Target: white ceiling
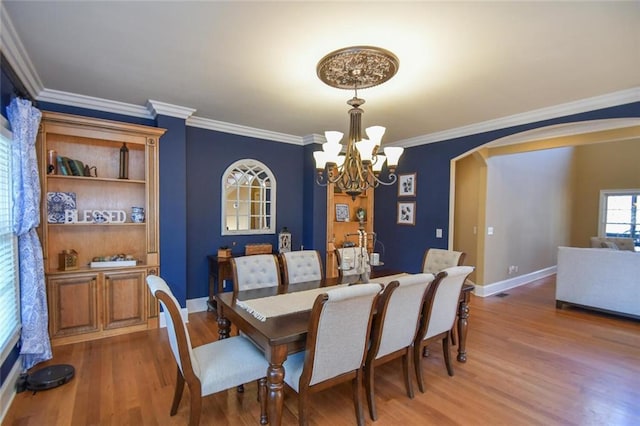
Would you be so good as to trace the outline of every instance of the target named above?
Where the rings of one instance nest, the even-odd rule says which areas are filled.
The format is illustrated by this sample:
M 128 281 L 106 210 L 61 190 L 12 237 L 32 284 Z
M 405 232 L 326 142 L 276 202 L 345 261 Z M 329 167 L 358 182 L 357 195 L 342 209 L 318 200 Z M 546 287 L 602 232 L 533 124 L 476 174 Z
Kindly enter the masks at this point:
M 145 107 L 149 99 L 193 109 L 196 117 L 301 137 L 329 130 L 347 131 L 350 92 L 329 87 L 317 78 L 315 68 L 318 60 L 331 51 L 353 45 L 375 45 L 391 50 L 401 59 L 398 75 L 383 85 L 358 92 L 366 100 L 363 127 L 376 124 L 388 127 L 384 142 L 404 142 L 430 135 L 516 116 L 543 117 L 541 111 L 579 110 L 581 104 L 598 105 L 593 99 L 640 100 L 640 2 L 358 2 L 300 2 L 37 1 L 3 0 L 3 32 L 8 31 L 7 17 L 36 76 L 34 85 L 40 99 L 58 91 Z

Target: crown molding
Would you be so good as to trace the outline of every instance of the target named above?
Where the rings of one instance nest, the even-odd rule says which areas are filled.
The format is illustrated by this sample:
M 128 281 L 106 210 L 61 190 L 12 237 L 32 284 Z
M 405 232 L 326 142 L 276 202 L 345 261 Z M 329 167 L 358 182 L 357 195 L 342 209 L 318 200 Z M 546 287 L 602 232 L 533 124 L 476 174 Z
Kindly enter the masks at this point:
M 198 117 L 191 117 L 187 119 L 186 125 L 189 126 L 233 134 L 280 142 L 298 145 L 304 145 L 303 138 L 299 136 L 265 130 L 219 121 Z
M 136 105 L 127 103 L 77 94 L 49 89 L 45 89 L 40 92 L 36 98 L 37 101 L 54 103 L 83 108 L 131 116 L 148 119 L 154 119 L 146 107 Z
M 316 144 L 322 144 L 326 142 L 326 138 L 324 136 L 317 134 L 312 134 L 308 135 L 303 136 L 303 145 Z
M 185 119 L 185 120 L 192 116 L 196 109 L 166 103 L 154 100 L 148 100 L 146 105 L 147 109 L 154 119 L 158 115 L 162 115 Z
M 13 70 L 24 85 L 30 96 L 35 100 L 37 95 L 44 87 L 19 37 L 5 8 L 4 4 L 0 1 L 0 20 L 2 31 L 0 31 L 0 49 L 11 66 Z
M 506 128 L 581 113 L 640 101 L 640 86 L 625 90 L 585 99 L 526 112 L 496 119 L 424 135 L 395 142 L 394 145 L 405 147 L 411 147 L 449 140 L 457 138 Z

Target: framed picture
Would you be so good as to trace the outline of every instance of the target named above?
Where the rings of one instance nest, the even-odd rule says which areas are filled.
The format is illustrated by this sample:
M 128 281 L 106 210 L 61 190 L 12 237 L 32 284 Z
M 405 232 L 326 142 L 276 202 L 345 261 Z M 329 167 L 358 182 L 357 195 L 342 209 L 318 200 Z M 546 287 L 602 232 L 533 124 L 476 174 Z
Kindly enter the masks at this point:
M 336 204 L 336 221 L 341 222 L 345 222 L 349 221 L 349 208 L 348 204 Z
M 412 174 L 400 174 L 398 180 L 398 196 L 416 196 L 416 173 Z
M 397 224 L 408 225 L 415 225 L 415 218 L 416 202 L 398 202 L 397 219 Z

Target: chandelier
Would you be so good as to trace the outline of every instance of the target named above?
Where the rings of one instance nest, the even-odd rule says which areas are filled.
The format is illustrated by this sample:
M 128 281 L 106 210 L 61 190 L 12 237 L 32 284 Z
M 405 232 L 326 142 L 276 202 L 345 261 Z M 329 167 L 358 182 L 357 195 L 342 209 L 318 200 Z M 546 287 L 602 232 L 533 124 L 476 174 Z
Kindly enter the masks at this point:
M 372 87 L 386 82 L 396 74 L 399 66 L 398 58 L 392 53 L 382 48 L 367 46 L 357 46 L 340 49 L 328 54 L 320 60 L 317 66 L 317 75 L 325 83 L 335 88 L 354 90 L 354 97 L 346 103 L 352 107 L 349 111 L 350 119 L 349 133 L 344 154 L 340 154 L 345 146 L 340 142 L 343 136 L 343 132 L 333 131 L 325 132 L 326 143 L 322 144 L 322 151 L 314 151 L 317 175 L 316 182 L 322 186 L 333 184 L 354 199 L 369 188 L 374 188 L 380 185 L 393 185 L 397 179 L 395 170 L 403 151 L 402 147 L 384 147 L 384 154 L 379 153 L 382 137 L 386 129 L 378 125 L 366 129 L 367 139 L 362 139 L 361 122 L 363 111 L 360 107 L 365 103 L 364 99 L 358 98 L 357 90 Z M 388 180 L 383 180 L 379 177 L 386 162 L 388 172 Z

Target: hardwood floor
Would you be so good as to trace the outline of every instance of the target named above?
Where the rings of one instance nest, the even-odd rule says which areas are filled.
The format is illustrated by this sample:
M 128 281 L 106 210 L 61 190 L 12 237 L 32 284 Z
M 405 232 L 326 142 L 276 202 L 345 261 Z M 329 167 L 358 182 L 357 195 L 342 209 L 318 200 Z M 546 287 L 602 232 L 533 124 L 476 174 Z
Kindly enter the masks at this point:
M 454 361 L 455 377 L 447 376 L 440 345 L 433 345 L 423 367 L 427 390 L 423 395 L 416 388 L 416 399 L 409 400 L 405 394 L 399 358 L 376 369 L 376 395 L 379 420 L 374 423 L 367 417 L 367 425 L 640 425 L 640 321 L 620 318 L 574 308 L 556 310 L 554 299 L 555 285 L 552 277 L 509 291 L 506 297 L 472 298 L 468 340 L 468 361 L 465 365 Z M 68 363 L 76 367 L 76 378 L 62 387 L 37 393 L 25 392 L 17 394 L 2 425 L 182 425 L 187 423 L 189 391 L 185 391 L 177 416 L 169 417 L 175 377 L 175 367 L 164 328 L 55 348 L 52 364 Z M 259 425 L 259 406 L 256 400 L 256 384 L 246 384 L 244 395 L 232 390 L 207 397 L 203 402 L 202 424 L 231 425 Z M 312 425 L 355 425 L 350 384 L 343 384 L 312 396 Z M 216 339 L 217 331 L 213 313 L 191 314 L 189 326 L 193 344 L 197 345 Z M 297 425 L 297 401 L 295 393 L 288 389 L 285 393 L 284 425 Z

